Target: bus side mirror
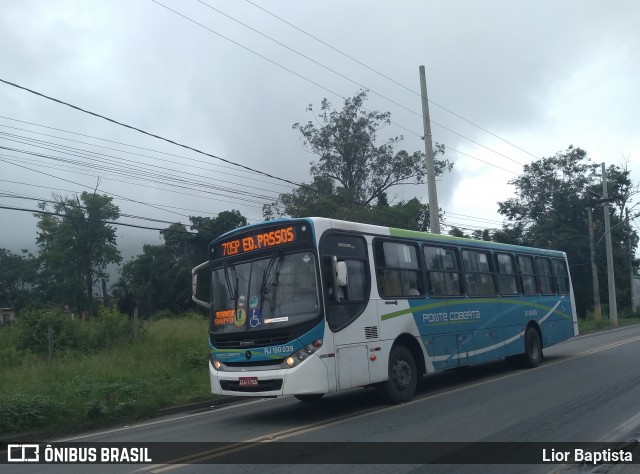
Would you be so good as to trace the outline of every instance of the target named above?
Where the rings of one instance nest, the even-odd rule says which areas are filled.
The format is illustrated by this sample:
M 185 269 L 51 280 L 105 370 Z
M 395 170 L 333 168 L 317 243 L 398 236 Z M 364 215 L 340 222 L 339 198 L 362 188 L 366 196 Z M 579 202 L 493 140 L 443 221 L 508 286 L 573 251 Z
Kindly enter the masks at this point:
M 200 300 L 196 298 L 197 286 L 197 272 L 203 268 L 208 266 L 210 262 L 205 262 L 192 269 L 192 300 L 197 304 L 207 309 L 211 309 L 211 304 Z
M 339 287 L 346 287 L 348 284 L 348 275 L 347 264 L 343 261 L 338 261 L 336 270 L 337 283 Z
M 333 298 L 335 302 L 340 302 L 344 296 L 344 292 L 343 288 L 348 285 L 348 272 L 346 262 L 342 261 L 338 261 L 336 256 L 333 256 L 331 261 L 332 273 L 332 282 Z

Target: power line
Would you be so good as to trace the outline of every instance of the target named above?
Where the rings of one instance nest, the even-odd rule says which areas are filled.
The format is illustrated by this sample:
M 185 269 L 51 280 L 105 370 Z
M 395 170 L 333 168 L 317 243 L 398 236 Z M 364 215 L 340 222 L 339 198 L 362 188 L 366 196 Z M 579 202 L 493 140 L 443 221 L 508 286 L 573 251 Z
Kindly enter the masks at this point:
M 417 116 L 422 118 L 422 113 L 416 111 L 399 103 L 396 101 L 370 88 L 298 51 L 264 33 L 229 15 L 201 0 L 195 0 L 203 5 L 213 10 L 264 37 L 284 48 L 333 73 L 361 87 L 407 111 Z M 151 1 L 194 23 L 204 28 L 265 59 L 306 80 L 306 78 L 274 61 L 226 37 L 198 22 L 162 4 L 155 0 Z M 490 148 L 435 121 L 431 120 L 431 123 L 494 153 L 507 159 L 523 167 L 523 163 Z M 314 81 L 310 81 L 315 85 L 320 87 L 327 91 L 344 99 L 340 94 L 328 89 Z M 390 122 L 417 136 L 422 137 L 422 135 L 412 131 L 394 122 Z
M 233 167 L 210 163 L 206 161 L 184 156 L 142 147 L 98 137 L 47 126 L 40 124 L 20 120 L 0 115 L 0 118 L 43 128 L 103 141 L 152 152 L 204 164 L 225 169 L 231 169 L 251 175 L 256 174 L 255 172 L 250 172 L 238 169 Z M 81 141 L 21 128 L 0 124 L 0 127 L 8 128 L 14 130 L 18 130 L 30 133 L 87 145 L 133 155 L 165 162 L 174 163 L 174 161 L 148 155 L 140 154 L 125 150 Z M 290 188 L 288 185 L 270 181 L 262 180 L 252 177 L 251 180 L 266 183 L 272 185 Z M 190 162 L 189 166 L 198 169 L 210 171 L 217 171 L 209 168 L 194 166 Z M 230 176 L 245 178 L 245 176 L 235 175 L 231 173 L 225 173 Z
M 92 112 L 58 99 L 46 95 L 36 91 L 0 78 L 0 82 L 24 90 L 33 94 L 72 108 L 77 110 L 103 119 L 116 124 L 139 132 L 144 134 L 196 152 L 225 162 L 268 177 L 291 184 L 297 187 L 304 186 L 304 185 L 284 178 L 278 177 L 272 175 L 232 161 L 171 140 L 145 131 L 137 128 L 117 121 L 96 113 Z M 218 33 L 210 29 L 159 3 L 155 0 L 151 0 L 179 15 L 192 21 L 216 34 Z M 277 65 L 277 63 L 229 39 L 232 42 Z M 465 154 L 465 155 L 478 160 L 495 167 L 508 171 L 503 168 L 472 156 Z M 392 122 L 396 125 L 420 137 L 420 135 L 401 126 Z M 286 68 L 284 68 L 300 77 L 304 77 Z M 334 94 L 345 99 L 335 92 L 331 91 Z
M 52 204 L 58 204 L 58 201 L 54 201 L 47 199 L 23 195 L 18 194 L 8 191 L 4 192 L 0 191 L 0 197 L 12 199 L 20 199 L 25 200 L 36 201 L 41 203 Z M 124 213 L 120 213 L 120 217 L 124 217 L 131 218 L 138 220 L 142 220 L 161 223 L 170 224 L 180 224 L 186 226 L 190 224 L 186 224 L 179 222 L 175 222 L 158 219 L 149 217 L 132 215 Z M 86 209 L 86 207 L 80 206 L 81 209 Z
M 162 231 L 166 231 L 167 229 L 149 227 L 132 224 L 113 221 L 108 221 L 93 219 L 85 219 L 89 222 L 92 222 L 137 228 L 149 230 Z M 14 207 L 10 206 L 4 206 L 0 205 L 0 209 L 12 210 L 25 212 L 29 212 L 37 214 L 42 214 L 56 216 L 66 218 L 72 218 L 66 215 L 47 211 L 30 209 Z M 193 235 L 197 235 L 197 232 L 183 231 L 175 231 L 179 233 L 184 233 Z
M 306 81 L 344 100 L 344 96 L 324 86 L 261 54 L 241 44 L 189 17 L 155 0 L 151 1 L 179 16 L 203 28 L 261 58 Z M 475 144 L 509 160 L 519 165 L 523 166 L 523 164 L 474 140 L 454 131 L 447 127 L 436 122 L 431 121 L 436 125 Z M 423 135 L 401 125 L 389 119 L 390 123 L 422 139 Z M 422 115 L 375 92 L 378 95 L 421 117 Z M 282 45 L 281 43 L 248 26 L 247 27 Z M 360 84 L 329 68 L 326 68 L 359 85 Z M 482 160 L 478 160 L 500 169 L 505 169 L 491 163 Z M 292 50 L 317 64 L 319 63 L 294 50 Z M 200 2 L 217 11 L 218 10 L 202 2 Z M 465 155 L 473 159 L 478 159 L 470 155 Z M 287 46 L 283 45 L 288 49 L 292 49 Z M 233 19 L 244 25 L 243 23 Z M 226 16 L 230 16 L 223 13 Z
M 78 148 L 18 135 L 8 134 L 0 131 L 0 138 L 5 137 L 5 140 L 44 149 L 50 151 L 61 152 L 67 155 L 91 160 L 91 162 L 77 161 L 66 158 L 43 155 L 51 159 L 81 166 L 115 171 L 129 175 L 131 173 L 142 174 L 146 180 L 152 177 L 161 178 L 182 183 L 192 184 L 194 186 L 211 186 L 217 190 L 241 194 L 260 199 L 272 199 L 273 197 L 259 194 L 243 190 L 204 183 L 200 181 L 190 181 L 180 177 L 180 174 L 202 177 L 201 175 L 160 166 L 143 163 L 135 163 L 123 158 Z M 253 187 L 249 189 L 264 191 L 269 193 L 278 194 L 277 192 L 257 187 Z M 241 184 L 229 181 L 222 181 L 226 184 L 242 186 Z M 111 166 L 125 166 L 122 168 L 104 168 L 105 164 Z M 212 181 L 219 181 L 213 178 L 206 178 Z M 12 149 L 10 150 L 24 152 L 23 150 Z M 166 171 L 172 174 L 160 174 Z M 117 162 L 125 162 L 123 165 Z M 161 172 L 156 172 L 156 168 Z
M 130 126 L 93 112 L 81 108 L 71 104 L 40 93 L 31 89 L 19 85 L 0 78 L 0 82 L 4 83 L 42 97 L 91 115 L 101 118 L 111 122 L 153 137 L 182 147 L 196 152 L 208 156 L 233 164 L 248 170 L 279 180 L 292 184 L 299 187 L 301 185 L 292 181 L 277 177 L 234 162 L 202 151 L 189 146 L 178 143 L 160 136 L 149 133 L 135 127 Z M 35 172 L 39 172 L 25 167 L 23 167 Z M 65 179 L 54 176 L 53 177 L 64 180 Z M 15 166 L 21 166 L 14 163 Z M 71 183 L 79 185 L 79 183 Z M 6 160 L 1 160 L 6 162 Z
M 507 172 L 514 175 L 517 175 L 517 173 L 492 163 L 463 152 L 460 151 L 454 148 L 448 147 L 447 148 L 447 149 L 455 152 L 465 156 L 481 162 L 493 167 Z
M 224 39 L 249 52 L 294 75 L 330 93 L 344 100 L 346 99 L 344 96 L 295 71 L 277 62 L 226 36 L 171 8 L 155 0 L 151 0 L 151 1 L 173 13 L 199 26 Z M 390 120 L 390 123 L 418 137 L 422 138 L 422 134 L 418 133 Z
M 3 182 L 25 186 L 40 188 L 53 191 L 57 191 L 76 194 L 80 193 L 76 190 L 71 190 L 58 188 L 15 181 L 10 180 L 0 179 L 0 182 Z M 161 206 L 164 208 L 175 209 L 197 213 L 201 215 L 205 214 L 216 217 L 220 214 L 209 211 L 190 209 L 176 206 L 172 206 L 165 204 L 160 204 L 156 203 L 156 205 Z M 137 202 L 125 197 L 121 198 L 114 198 L 114 200 L 132 202 L 137 203 Z M 257 221 L 261 221 L 264 219 L 249 218 L 248 216 L 247 220 Z M 146 202 L 143 204 L 151 204 Z M 152 188 L 155 189 L 160 189 L 158 188 Z M 5 190 L 7 192 L 11 191 Z
M 91 187 L 70 180 L 46 173 L 42 171 L 35 170 L 25 166 L 10 162 L 5 159 L 0 158 L 0 161 L 7 163 L 9 163 L 24 169 L 51 177 L 90 189 Z M 153 208 L 167 212 L 173 213 L 179 215 L 183 217 L 189 217 L 182 214 L 178 213 L 174 211 L 168 211 L 157 206 L 128 198 L 125 198 L 133 202 L 146 205 Z M 123 196 L 118 195 L 114 193 L 110 193 L 105 191 L 104 194 L 105 194 L 125 199 Z
M 204 196 L 157 187 L 133 182 L 122 180 L 113 180 L 119 183 L 128 184 L 135 186 L 164 191 L 187 196 L 191 196 L 233 204 L 241 204 L 247 207 L 254 207 L 262 209 L 262 206 L 257 206 L 247 203 L 247 200 L 243 200 L 239 202 L 227 201 L 222 199 Z M 16 166 L 24 168 L 34 172 L 65 181 L 69 181 L 63 178 L 36 170 L 22 166 L 20 164 L 13 161 L 0 159 L 0 160 Z M 93 177 L 97 175 L 82 173 L 74 169 L 58 168 L 50 166 L 51 169 L 56 169 L 62 171 L 71 171 L 77 174 Z M 122 199 L 137 203 L 139 203 L 139 201 L 124 197 L 121 197 Z M 70 181 L 73 183 L 89 189 L 93 187 Z M 0 157 L 7 157 L 11 159 L 18 159 L 17 157 L 13 157 L 10 155 L 0 155 Z M 30 162 L 29 160 L 19 159 L 21 163 Z M 217 193 L 208 192 L 205 194 L 211 194 L 216 195 Z M 181 186 L 169 185 L 180 188 L 185 188 Z M 202 193 L 206 191 L 198 191 Z M 162 184 L 166 183 L 158 182 Z M 222 195 L 224 197 L 228 196 Z
M 502 222 L 500 221 L 495 220 L 476 217 L 463 214 L 454 213 L 450 212 L 447 212 L 446 215 L 454 216 L 465 218 L 471 220 L 483 222 L 488 222 L 502 225 Z
M 412 93 L 420 97 L 422 96 L 411 88 L 401 83 L 344 52 L 302 29 L 273 13 L 249 0 L 244 1 L 263 11 L 273 17 L 338 53 L 382 77 Z M 490 131 L 473 122 L 428 98 L 430 103 L 453 115 L 487 133 L 537 159 L 540 159 L 537 156 L 518 146 Z
M 274 176 L 270 174 L 232 161 L 203 151 L 143 130 L 123 123 L 99 114 L 87 110 L 69 103 L 46 95 L 36 91 L 0 78 L 0 82 L 24 90 L 33 94 L 47 99 L 99 118 L 103 119 L 110 122 L 152 137 L 192 151 L 249 170 L 265 176 L 297 186 L 300 186 L 300 184 L 284 178 Z

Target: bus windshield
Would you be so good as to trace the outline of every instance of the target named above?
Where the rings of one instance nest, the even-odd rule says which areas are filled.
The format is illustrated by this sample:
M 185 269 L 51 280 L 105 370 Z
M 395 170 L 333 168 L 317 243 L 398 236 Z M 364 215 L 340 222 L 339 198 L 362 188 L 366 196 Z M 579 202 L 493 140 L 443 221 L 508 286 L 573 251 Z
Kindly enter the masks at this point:
M 216 267 L 213 271 L 212 328 L 213 333 L 235 333 L 254 330 L 261 330 L 295 325 L 315 319 L 320 313 L 320 287 L 318 279 L 317 262 L 314 254 L 308 251 L 286 254 L 276 250 L 269 256 L 259 259 Z

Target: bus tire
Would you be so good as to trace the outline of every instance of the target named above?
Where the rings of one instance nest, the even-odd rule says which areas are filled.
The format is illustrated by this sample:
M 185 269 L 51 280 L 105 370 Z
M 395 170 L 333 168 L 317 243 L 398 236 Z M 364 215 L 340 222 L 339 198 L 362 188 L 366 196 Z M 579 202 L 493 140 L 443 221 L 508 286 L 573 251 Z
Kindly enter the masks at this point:
M 306 403 L 310 402 L 314 402 L 319 400 L 325 395 L 323 394 L 302 394 L 300 395 L 294 395 L 295 398 L 302 402 L 306 402 Z
M 388 375 L 388 379 L 382 386 L 384 397 L 387 401 L 396 404 L 409 401 L 413 396 L 416 390 L 417 384 L 417 375 L 416 364 L 412 354 L 405 346 L 397 345 L 392 348 L 389 358 Z
M 542 346 L 538 331 L 532 327 L 528 327 L 525 332 L 524 340 L 525 348 L 525 352 L 522 358 L 525 367 L 532 368 L 539 366 L 543 359 Z

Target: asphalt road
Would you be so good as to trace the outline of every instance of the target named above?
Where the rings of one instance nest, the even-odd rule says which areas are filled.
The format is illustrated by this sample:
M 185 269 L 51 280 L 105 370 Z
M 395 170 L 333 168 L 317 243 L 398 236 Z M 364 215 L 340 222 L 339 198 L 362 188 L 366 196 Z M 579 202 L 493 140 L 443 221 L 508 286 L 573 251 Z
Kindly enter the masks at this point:
M 76 443 L 131 443 L 135 446 L 158 442 L 167 460 L 183 457 L 182 447 L 189 446 L 191 458 L 183 464 L 153 461 L 148 464 L 104 465 L 2 465 L 2 473 L 133 472 L 204 472 L 227 473 L 264 472 L 390 472 L 591 472 L 596 466 L 571 466 L 542 463 L 542 451 L 539 464 L 478 466 L 455 464 L 470 454 L 464 443 L 473 442 L 472 451 L 489 450 L 495 455 L 513 456 L 520 447 L 511 442 L 541 443 L 561 450 L 569 442 L 601 442 L 626 441 L 640 437 L 640 325 L 579 337 L 545 350 L 545 362 L 536 369 L 514 369 L 502 361 L 429 375 L 413 401 L 392 407 L 380 401 L 374 389 L 359 389 L 327 396 L 317 404 L 302 403 L 291 397 L 259 400 L 252 399 L 193 413 L 183 413 L 135 425 L 81 435 L 64 441 Z M 411 464 L 416 449 L 441 450 L 453 464 Z M 350 451 L 363 464 L 343 465 Z M 307 464 L 320 453 L 329 465 Z M 274 461 L 265 460 L 264 449 L 271 449 Z M 598 472 L 607 472 L 612 466 L 600 466 Z M 208 443 L 244 443 L 239 445 L 217 445 Z M 256 460 L 278 464 L 254 464 Z M 640 473 L 640 464 L 632 467 Z

